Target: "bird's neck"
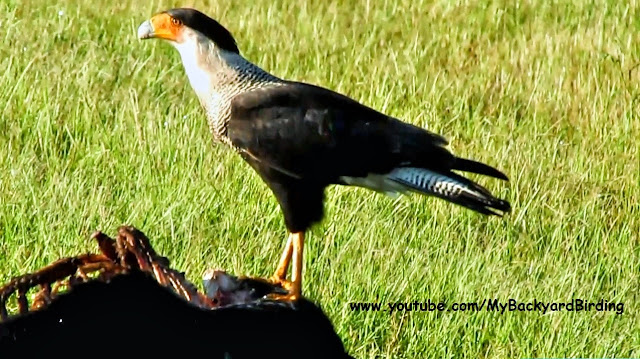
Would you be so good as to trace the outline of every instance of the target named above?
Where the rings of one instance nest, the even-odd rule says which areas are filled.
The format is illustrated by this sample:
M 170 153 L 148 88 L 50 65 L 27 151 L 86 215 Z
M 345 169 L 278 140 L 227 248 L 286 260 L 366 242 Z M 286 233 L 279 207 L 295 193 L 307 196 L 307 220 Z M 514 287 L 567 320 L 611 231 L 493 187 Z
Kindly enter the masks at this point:
M 178 47 L 187 76 L 202 105 L 206 112 L 210 128 L 215 138 L 226 143 L 226 127 L 230 117 L 231 101 L 234 97 L 250 90 L 282 84 L 282 80 L 270 74 L 244 58 L 240 54 L 221 50 L 214 45 L 204 42 L 191 42 Z

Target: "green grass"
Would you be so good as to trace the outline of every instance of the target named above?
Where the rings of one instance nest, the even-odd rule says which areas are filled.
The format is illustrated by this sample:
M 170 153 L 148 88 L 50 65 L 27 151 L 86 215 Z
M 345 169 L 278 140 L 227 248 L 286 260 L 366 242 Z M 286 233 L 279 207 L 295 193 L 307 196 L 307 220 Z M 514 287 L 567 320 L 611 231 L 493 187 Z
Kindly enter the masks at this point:
M 243 55 L 276 75 L 332 88 L 385 112 L 447 136 L 455 153 L 487 162 L 507 172 L 511 183 L 482 179 L 484 185 L 512 202 L 514 213 L 504 218 L 487 218 L 436 199 L 414 196 L 394 200 L 362 189 L 334 187 L 327 190 L 326 219 L 309 233 L 306 250 L 304 292 L 326 309 L 350 353 L 359 358 L 640 357 L 640 240 L 640 105 L 640 5 L 635 1 L 598 0 L 518 1 L 337 1 L 332 3 L 266 0 L 197 2 L 195 6 L 218 19 L 235 34 Z M 198 103 L 187 82 L 176 51 L 160 41 L 137 41 L 136 26 L 155 12 L 180 4 L 166 1 L 141 2 L 49 1 L 4 0 L 0 4 L 0 235 L 0 281 L 31 271 L 62 257 L 97 249 L 87 238 L 97 228 L 113 235 L 118 225 L 131 224 L 145 231 L 156 248 L 196 282 L 206 268 L 221 267 L 238 274 L 270 275 L 273 270 L 287 235 L 278 205 L 266 187 L 240 157 L 223 146 L 213 144 Z M 519 313 L 386 313 L 349 311 L 348 302 L 445 301 L 477 301 L 486 298 L 556 301 L 578 298 L 624 302 L 624 314 L 591 312 Z

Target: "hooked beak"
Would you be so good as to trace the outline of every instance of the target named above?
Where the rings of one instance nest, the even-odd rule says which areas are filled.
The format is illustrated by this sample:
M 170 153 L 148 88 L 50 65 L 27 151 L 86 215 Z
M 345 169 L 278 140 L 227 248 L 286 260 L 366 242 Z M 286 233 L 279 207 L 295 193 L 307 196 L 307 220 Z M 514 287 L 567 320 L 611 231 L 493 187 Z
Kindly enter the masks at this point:
M 143 22 L 138 28 L 137 34 L 139 39 L 147 39 L 152 38 L 155 36 L 153 26 L 150 20 L 146 20 L 148 21 Z
M 158 38 L 173 41 L 177 41 L 180 32 L 180 28 L 172 23 L 170 14 L 165 13 L 161 13 L 152 17 L 140 25 L 138 29 L 138 38 L 143 39 Z

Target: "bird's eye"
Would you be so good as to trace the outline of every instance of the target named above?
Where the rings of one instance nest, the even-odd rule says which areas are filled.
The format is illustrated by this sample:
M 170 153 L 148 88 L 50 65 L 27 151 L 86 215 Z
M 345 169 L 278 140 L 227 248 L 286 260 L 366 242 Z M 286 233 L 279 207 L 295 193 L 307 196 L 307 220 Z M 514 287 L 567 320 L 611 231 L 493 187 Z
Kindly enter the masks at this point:
M 171 20 L 172 25 L 176 26 L 180 26 L 181 25 L 181 21 L 178 19 L 172 17 Z

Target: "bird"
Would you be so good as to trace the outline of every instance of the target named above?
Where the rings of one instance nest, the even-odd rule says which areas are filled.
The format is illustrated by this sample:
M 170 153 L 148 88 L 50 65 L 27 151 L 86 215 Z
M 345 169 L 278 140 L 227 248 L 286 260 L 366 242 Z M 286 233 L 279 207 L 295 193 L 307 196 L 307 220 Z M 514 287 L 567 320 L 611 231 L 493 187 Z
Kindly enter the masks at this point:
M 171 44 L 179 53 L 187 78 L 204 111 L 215 142 L 228 145 L 247 162 L 267 185 L 279 204 L 288 233 L 286 244 L 271 280 L 288 290 L 277 299 L 295 301 L 301 297 L 303 256 L 306 231 L 324 218 L 325 189 L 333 185 L 356 186 L 395 196 L 412 193 L 434 196 L 483 214 L 502 216 L 511 210 L 510 203 L 493 195 L 489 190 L 457 172 L 468 172 L 508 181 L 508 177 L 498 169 L 481 162 L 456 156 L 447 149 L 448 141 L 442 136 L 426 129 L 380 112 L 338 92 L 312 84 L 284 79 L 270 73 L 241 55 L 236 41 L 231 32 L 217 21 L 198 10 L 190 8 L 175 8 L 157 13 L 140 25 L 137 34 L 139 39 L 161 39 Z M 291 277 L 287 276 L 291 264 Z

